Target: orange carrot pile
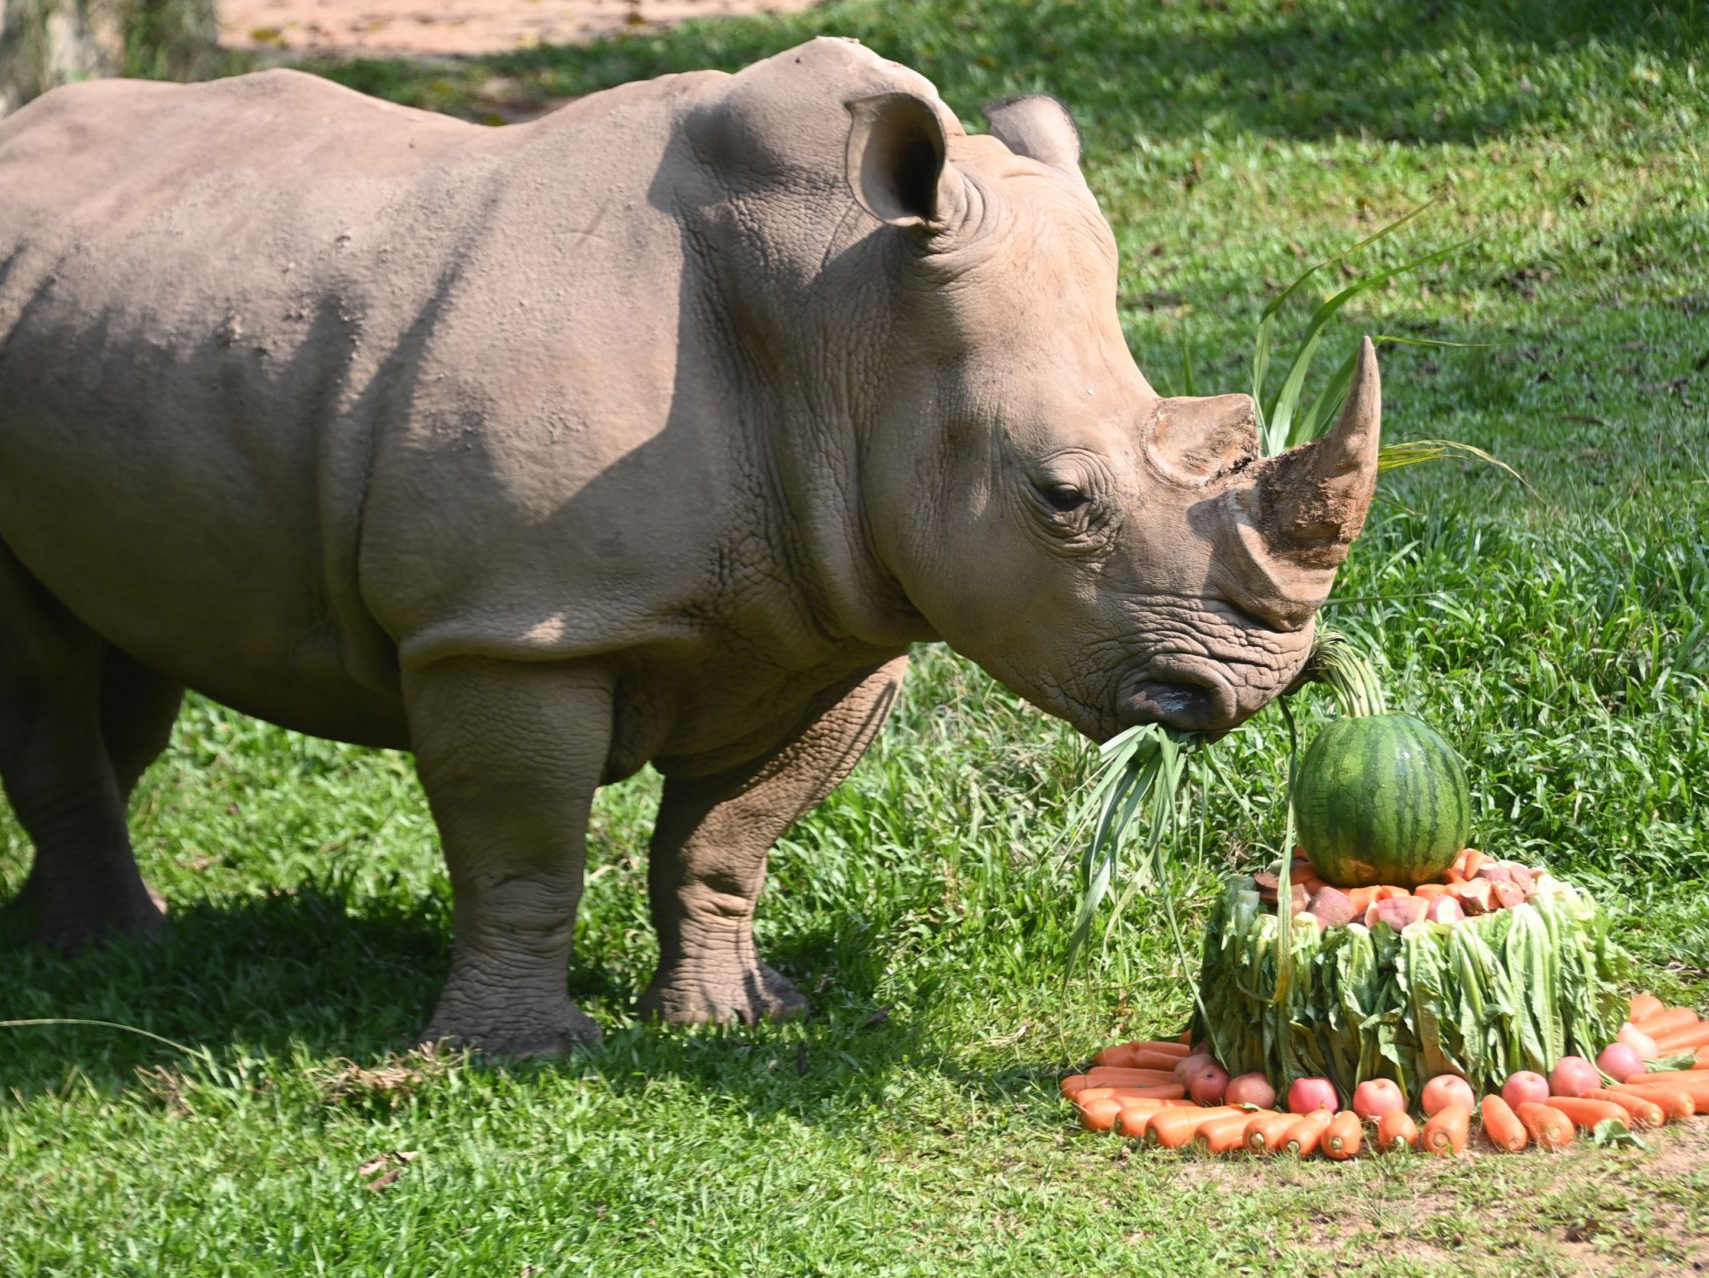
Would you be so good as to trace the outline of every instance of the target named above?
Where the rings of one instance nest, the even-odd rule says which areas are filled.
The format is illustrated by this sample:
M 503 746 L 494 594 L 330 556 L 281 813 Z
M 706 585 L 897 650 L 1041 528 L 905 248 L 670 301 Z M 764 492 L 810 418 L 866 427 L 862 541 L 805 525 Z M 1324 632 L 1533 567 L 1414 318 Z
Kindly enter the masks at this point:
M 1305 1114 L 1243 1104 L 1200 1104 L 1187 1097 L 1187 1082 L 1208 1055 L 1182 1039 L 1123 1042 L 1098 1051 L 1087 1071 L 1063 1078 L 1060 1092 L 1075 1105 L 1080 1124 L 1090 1131 L 1115 1131 L 1153 1147 L 1175 1150 L 1193 1147 L 1218 1156 L 1244 1154 L 1310 1156 L 1320 1153 L 1338 1162 L 1367 1152 L 1417 1151 L 1454 1157 L 1469 1149 L 1474 1112 L 1484 1139 L 1479 1147 L 1513 1154 L 1531 1147 L 1555 1151 L 1573 1144 L 1576 1130 L 1593 1133 L 1605 1122 L 1629 1130 L 1649 1129 L 1709 1112 L 1709 1022 L 1688 1008 L 1668 1005 L 1645 993 L 1630 999 L 1630 1026 L 1656 1044 L 1656 1056 L 1644 1072 L 1576 1096 L 1550 1095 L 1544 1102 L 1489 1094 L 1471 1106 L 1456 1101 L 1441 1106 L 1420 1125 L 1402 1108 L 1376 1114 L 1370 1126 L 1351 1110 L 1318 1109 Z M 1539 1077 L 1521 1074 L 1508 1081 L 1509 1089 L 1529 1078 L 1539 1098 L 1545 1089 Z M 1462 880 L 1479 869 L 1477 861 L 1461 858 Z M 1257 1093 L 1268 1100 L 1270 1089 L 1260 1085 Z M 1393 899 L 1397 890 L 1375 900 Z

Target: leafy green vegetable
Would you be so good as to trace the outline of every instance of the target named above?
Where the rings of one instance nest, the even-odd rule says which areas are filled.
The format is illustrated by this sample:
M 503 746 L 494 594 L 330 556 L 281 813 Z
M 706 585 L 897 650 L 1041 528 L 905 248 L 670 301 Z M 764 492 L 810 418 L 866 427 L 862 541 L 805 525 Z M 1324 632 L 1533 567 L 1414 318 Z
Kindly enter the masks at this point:
M 1626 1006 L 1619 989 L 1626 959 L 1609 938 L 1607 920 L 1589 896 L 1545 874 L 1528 903 L 1452 924 L 1417 923 L 1399 935 L 1385 923 L 1370 930 L 1357 923 L 1320 933 L 1309 920 L 1286 923 L 1259 905 L 1253 878 L 1233 877 L 1211 918 L 1200 981 L 1201 1010 L 1194 1032 L 1210 1040 L 1230 1074 L 1261 1070 L 1280 1088 L 1301 1076 L 1325 1075 L 1345 1096 L 1367 1078 L 1393 1078 L 1415 1102 L 1428 1078 L 1441 1073 L 1461 1073 L 1480 1094 L 1497 1091 L 1510 1073 L 1523 1069 L 1546 1073 L 1563 1054 L 1592 1055 L 1615 1036 Z M 1278 959 L 1282 929 L 1287 932 L 1286 976 Z

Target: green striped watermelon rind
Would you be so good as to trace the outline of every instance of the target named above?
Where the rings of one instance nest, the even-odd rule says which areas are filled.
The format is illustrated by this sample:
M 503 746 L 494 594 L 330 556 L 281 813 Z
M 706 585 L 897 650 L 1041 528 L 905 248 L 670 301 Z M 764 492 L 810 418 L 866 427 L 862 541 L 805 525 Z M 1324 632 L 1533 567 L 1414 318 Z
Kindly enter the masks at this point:
M 1389 883 L 1410 887 L 1440 879 L 1470 838 L 1470 796 L 1463 766 L 1452 746 L 1428 724 L 1406 713 L 1337 718 L 1322 729 L 1307 750 L 1296 773 L 1293 796 L 1298 841 L 1323 881 L 1343 888 Z

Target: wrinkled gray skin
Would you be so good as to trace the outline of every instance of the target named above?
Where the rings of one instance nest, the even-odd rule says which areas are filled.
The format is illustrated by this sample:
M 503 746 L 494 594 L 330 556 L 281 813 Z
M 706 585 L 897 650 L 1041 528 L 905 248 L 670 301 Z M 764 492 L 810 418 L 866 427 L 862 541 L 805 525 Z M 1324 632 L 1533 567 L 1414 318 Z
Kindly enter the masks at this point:
M 1134 720 L 1226 729 L 1264 705 L 1300 671 L 1319 606 L 1375 483 L 1377 387 L 1369 349 L 1343 427 L 1326 443 L 1260 463 L 1246 397 L 1160 401 L 1134 366 L 1117 323 L 1114 240 L 1080 174 L 1073 123 L 1046 97 L 992 108 L 990 136 L 966 136 L 926 80 L 849 42 L 818 39 L 739 73 L 673 76 L 593 95 L 535 123 L 495 131 L 384 104 L 288 70 L 190 87 L 103 81 L 52 92 L 0 125 L 0 776 L 38 855 L 14 912 L 51 944 L 157 929 L 163 908 L 137 873 L 124 824 L 125 797 L 166 741 L 184 686 L 301 732 L 413 751 L 441 833 L 455 895 L 454 968 L 426 1031 L 498 1051 L 551 1052 L 599 1034 L 564 988 L 592 793 L 652 761 L 667 778 L 648 874 L 663 958 L 642 1005 L 669 1020 L 750 1019 L 800 1010 L 803 996 L 755 954 L 750 923 L 772 841 L 849 773 L 895 702 L 910 644 L 942 638 L 1044 709 L 1100 740 Z

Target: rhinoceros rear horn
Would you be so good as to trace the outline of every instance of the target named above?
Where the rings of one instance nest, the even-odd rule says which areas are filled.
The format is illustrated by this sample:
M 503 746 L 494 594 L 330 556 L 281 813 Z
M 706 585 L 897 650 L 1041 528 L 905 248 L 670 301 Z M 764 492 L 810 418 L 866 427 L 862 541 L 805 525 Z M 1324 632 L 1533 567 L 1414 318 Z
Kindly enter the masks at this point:
M 1265 462 L 1258 477 L 1261 517 L 1265 539 L 1273 553 L 1302 567 L 1332 569 L 1344 559 L 1347 547 L 1362 529 L 1376 485 L 1380 439 L 1381 398 L 1379 374 L 1373 344 L 1366 338 L 1360 351 L 1349 396 L 1338 424 L 1330 435 Z
M 894 90 L 847 103 L 852 119 L 846 154 L 847 178 L 856 201 L 878 220 L 894 226 L 934 227 L 946 207 L 947 145 L 944 126 L 935 106 L 922 96 Z
M 1148 448 L 1153 464 L 1166 476 L 1181 483 L 1198 486 L 1241 471 L 1257 457 L 1259 445 L 1253 400 L 1245 393 L 1206 397 L 1171 397 L 1159 401 L 1148 428 Z

